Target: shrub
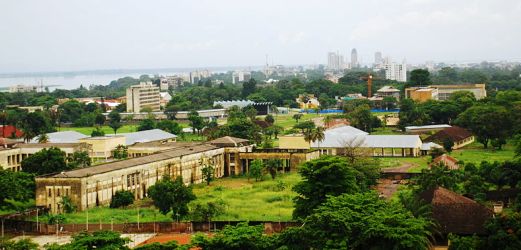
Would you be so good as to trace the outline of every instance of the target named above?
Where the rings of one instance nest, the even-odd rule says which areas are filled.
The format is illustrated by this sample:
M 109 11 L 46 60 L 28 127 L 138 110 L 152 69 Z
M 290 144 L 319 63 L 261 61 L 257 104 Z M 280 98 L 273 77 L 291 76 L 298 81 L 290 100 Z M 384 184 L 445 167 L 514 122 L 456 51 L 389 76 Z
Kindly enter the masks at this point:
M 117 191 L 112 198 L 110 205 L 110 208 L 114 208 L 125 207 L 132 204 L 134 201 L 134 195 L 133 193 L 129 191 L 124 190 L 122 191 Z

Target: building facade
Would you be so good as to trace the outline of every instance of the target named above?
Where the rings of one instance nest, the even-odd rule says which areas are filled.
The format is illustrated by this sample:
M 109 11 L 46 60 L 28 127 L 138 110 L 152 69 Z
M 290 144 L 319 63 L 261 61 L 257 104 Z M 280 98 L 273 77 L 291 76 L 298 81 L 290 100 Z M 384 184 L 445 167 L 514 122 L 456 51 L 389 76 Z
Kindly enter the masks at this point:
M 407 80 L 407 67 L 405 63 L 399 64 L 394 62 L 390 62 L 388 58 L 383 66 L 383 67 L 385 71 L 385 78 L 388 80 L 392 80 L 400 82 L 406 82 Z
M 142 111 L 143 109 L 148 108 L 153 112 L 160 111 L 160 94 L 159 87 L 155 85 L 150 82 L 143 82 L 138 85 L 132 86 L 126 90 L 127 108 L 127 112 L 137 113 Z

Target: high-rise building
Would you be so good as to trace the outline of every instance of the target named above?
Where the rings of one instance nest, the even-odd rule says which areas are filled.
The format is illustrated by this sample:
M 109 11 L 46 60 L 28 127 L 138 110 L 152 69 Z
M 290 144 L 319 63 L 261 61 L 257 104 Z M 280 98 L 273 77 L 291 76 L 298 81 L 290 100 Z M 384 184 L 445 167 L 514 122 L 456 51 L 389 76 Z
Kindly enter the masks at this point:
M 333 70 L 339 70 L 343 69 L 345 64 L 344 59 L 344 57 L 337 52 L 329 52 L 328 55 L 328 69 Z
M 196 71 L 190 72 L 190 81 L 192 84 L 197 83 L 201 80 L 208 78 L 211 76 L 211 72 L 208 70 L 200 70 L 202 71 L 197 70 Z
M 160 111 L 160 92 L 159 87 L 155 85 L 151 82 L 142 82 L 138 85 L 134 85 L 130 87 L 126 90 L 127 108 L 127 112 L 131 112 L 136 113 L 141 112 L 143 109 L 148 108 L 153 112 Z
M 383 62 L 382 53 L 380 52 L 375 52 L 375 59 L 374 64 L 377 65 L 382 64 Z
M 351 66 L 352 68 L 356 68 L 358 67 L 358 63 L 357 52 L 356 48 L 353 48 L 351 51 Z
M 394 80 L 400 82 L 405 82 L 407 81 L 407 77 L 406 73 L 407 69 L 405 62 L 401 64 L 396 63 L 391 61 L 390 58 L 386 58 L 384 62 L 383 68 L 385 69 L 385 78 L 388 80 Z
M 234 71 L 232 74 L 232 83 L 235 84 L 242 82 L 246 82 L 250 80 L 251 78 L 251 72 L 239 71 Z

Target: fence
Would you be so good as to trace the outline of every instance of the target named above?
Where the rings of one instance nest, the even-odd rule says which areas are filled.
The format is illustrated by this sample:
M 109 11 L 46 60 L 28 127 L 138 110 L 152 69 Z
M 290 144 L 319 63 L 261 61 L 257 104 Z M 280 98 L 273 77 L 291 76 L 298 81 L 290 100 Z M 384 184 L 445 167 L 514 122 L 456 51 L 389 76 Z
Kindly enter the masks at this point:
M 54 225 L 29 221 L 16 220 L 10 219 L 4 219 L 3 224 L 5 232 L 14 233 L 14 234 L 21 233 L 54 234 L 58 231 L 65 234 L 86 231 L 92 232 L 102 230 L 107 230 L 116 231 L 122 233 L 182 233 L 205 232 L 219 230 L 223 229 L 227 225 L 237 225 L 240 221 L 228 221 L 200 222 L 158 222 L 138 223 L 108 224 L 101 223 L 97 224 L 93 223 L 89 224 L 72 224 Z M 286 228 L 298 226 L 302 224 L 295 222 L 283 222 L 261 221 L 251 221 L 248 225 L 263 225 L 265 233 L 273 233 L 280 232 Z

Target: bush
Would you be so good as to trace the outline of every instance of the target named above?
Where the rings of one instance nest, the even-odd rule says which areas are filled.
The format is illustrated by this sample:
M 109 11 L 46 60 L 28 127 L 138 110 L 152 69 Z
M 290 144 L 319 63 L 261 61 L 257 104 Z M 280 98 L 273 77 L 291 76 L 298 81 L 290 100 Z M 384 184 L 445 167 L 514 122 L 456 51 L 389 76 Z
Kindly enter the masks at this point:
M 124 190 L 125 191 L 117 191 L 112 198 L 110 205 L 110 208 L 116 208 L 125 207 L 131 205 L 134 201 L 134 195 L 132 192 Z
M 223 213 L 225 205 L 224 201 L 220 200 L 214 202 L 200 203 L 196 203 L 192 208 L 191 214 L 192 220 L 197 221 L 209 221 L 215 217 Z

